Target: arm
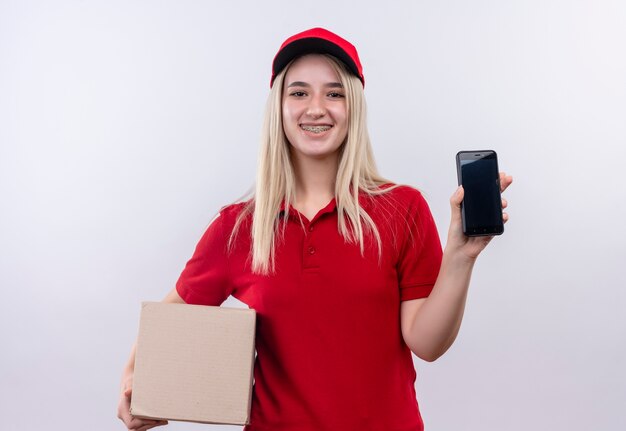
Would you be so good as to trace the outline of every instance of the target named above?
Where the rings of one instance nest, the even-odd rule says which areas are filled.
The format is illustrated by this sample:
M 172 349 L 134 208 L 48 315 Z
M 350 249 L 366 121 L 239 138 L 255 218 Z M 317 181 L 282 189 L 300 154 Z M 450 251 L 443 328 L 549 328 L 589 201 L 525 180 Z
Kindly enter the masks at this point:
M 129 430 L 146 430 L 153 427 L 167 424 L 167 421 L 163 421 L 135 418 L 130 415 L 130 404 L 132 392 L 132 385 L 134 372 L 134 368 L 136 348 L 136 341 L 132 347 L 130 356 L 123 371 L 121 385 L 121 393 L 118 408 L 118 418 L 122 420 Z M 161 301 L 165 303 L 186 303 L 179 295 L 175 287 L 168 295 Z
M 441 269 L 434 287 L 429 297 L 401 302 L 401 327 L 404 340 L 413 353 L 422 359 L 431 362 L 442 356 L 452 344 L 457 336 L 463 316 L 471 274 L 474 263 L 473 261 L 458 261 L 444 251 Z
M 459 187 L 450 200 L 452 212 L 451 222 L 446 245 L 438 278 L 429 297 L 401 302 L 401 329 L 404 340 L 408 347 L 420 358 L 430 362 L 435 360 L 445 353 L 455 340 L 461 325 L 473 267 L 477 257 L 493 237 L 466 237 L 462 231 L 461 213 L 460 206 L 463 199 L 463 188 Z M 512 177 L 500 173 L 500 184 L 503 192 L 512 182 Z M 503 198 L 501 207 L 506 208 L 508 202 Z M 508 221 L 508 215 L 503 213 L 504 222 Z

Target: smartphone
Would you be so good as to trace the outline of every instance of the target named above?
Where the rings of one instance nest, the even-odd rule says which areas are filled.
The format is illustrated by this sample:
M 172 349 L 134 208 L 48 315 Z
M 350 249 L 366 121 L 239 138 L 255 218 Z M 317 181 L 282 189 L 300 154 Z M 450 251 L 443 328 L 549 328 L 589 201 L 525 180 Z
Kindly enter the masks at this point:
M 504 227 L 502 212 L 499 172 L 496 152 L 491 150 L 482 150 L 478 151 L 461 151 L 457 153 L 456 159 L 458 182 L 464 189 L 464 198 L 461 204 L 463 233 L 468 236 L 480 236 L 499 235 L 503 233 Z

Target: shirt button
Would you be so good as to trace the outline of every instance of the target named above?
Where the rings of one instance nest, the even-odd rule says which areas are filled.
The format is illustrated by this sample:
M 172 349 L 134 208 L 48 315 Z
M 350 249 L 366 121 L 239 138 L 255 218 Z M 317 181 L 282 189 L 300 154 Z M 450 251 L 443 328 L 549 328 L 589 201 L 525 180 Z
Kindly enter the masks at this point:
M 311 247 L 308 248 L 308 250 L 309 254 L 313 255 L 315 252 L 315 248 L 311 246 Z
M 311 224 L 309 227 L 309 231 L 312 232 L 313 231 L 313 227 Z

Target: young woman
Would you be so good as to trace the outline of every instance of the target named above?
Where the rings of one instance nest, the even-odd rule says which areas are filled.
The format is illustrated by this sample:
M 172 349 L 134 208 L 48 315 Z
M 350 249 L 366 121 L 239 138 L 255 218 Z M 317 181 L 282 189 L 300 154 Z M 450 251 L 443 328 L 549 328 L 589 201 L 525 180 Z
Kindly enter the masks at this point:
M 281 47 L 274 60 L 255 193 L 250 200 L 225 206 L 204 233 L 172 292 L 163 301 L 219 306 L 230 294 L 257 311 L 255 382 L 249 431 L 311 430 L 360 430 L 415 431 L 424 429 L 414 389 L 416 375 L 410 352 L 427 361 L 435 361 L 452 345 L 460 327 L 473 264 L 492 237 L 466 237 L 462 232 L 460 205 L 464 194 L 460 186 L 450 198 L 452 217 L 444 252 L 428 205 L 418 190 L 390 182 L 377 174 L 365 121 L 364 78 L 356 49 L 347 40 L 319 27 L 290 37 Z M 144 430 L 167 423 L 133 418 L 129 414 L 134 358 L 134 350 L 123 375 L 118 415 L 129 429 Z M 506 189 L 513 179 L 500 173 L 501 189 Z

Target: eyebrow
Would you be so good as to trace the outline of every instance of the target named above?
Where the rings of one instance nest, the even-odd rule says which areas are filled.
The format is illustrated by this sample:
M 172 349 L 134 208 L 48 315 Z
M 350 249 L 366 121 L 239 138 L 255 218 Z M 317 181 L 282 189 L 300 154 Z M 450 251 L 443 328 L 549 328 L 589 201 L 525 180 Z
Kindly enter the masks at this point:
M 288 88 L 293 87 L 312 87 L 308 83 L 300 81 L 294 81 L 288 85 Z M 343 85 L 339 82 L 331 82 L 326 84 L 323 86 L 330 88 L 343 88 Z

